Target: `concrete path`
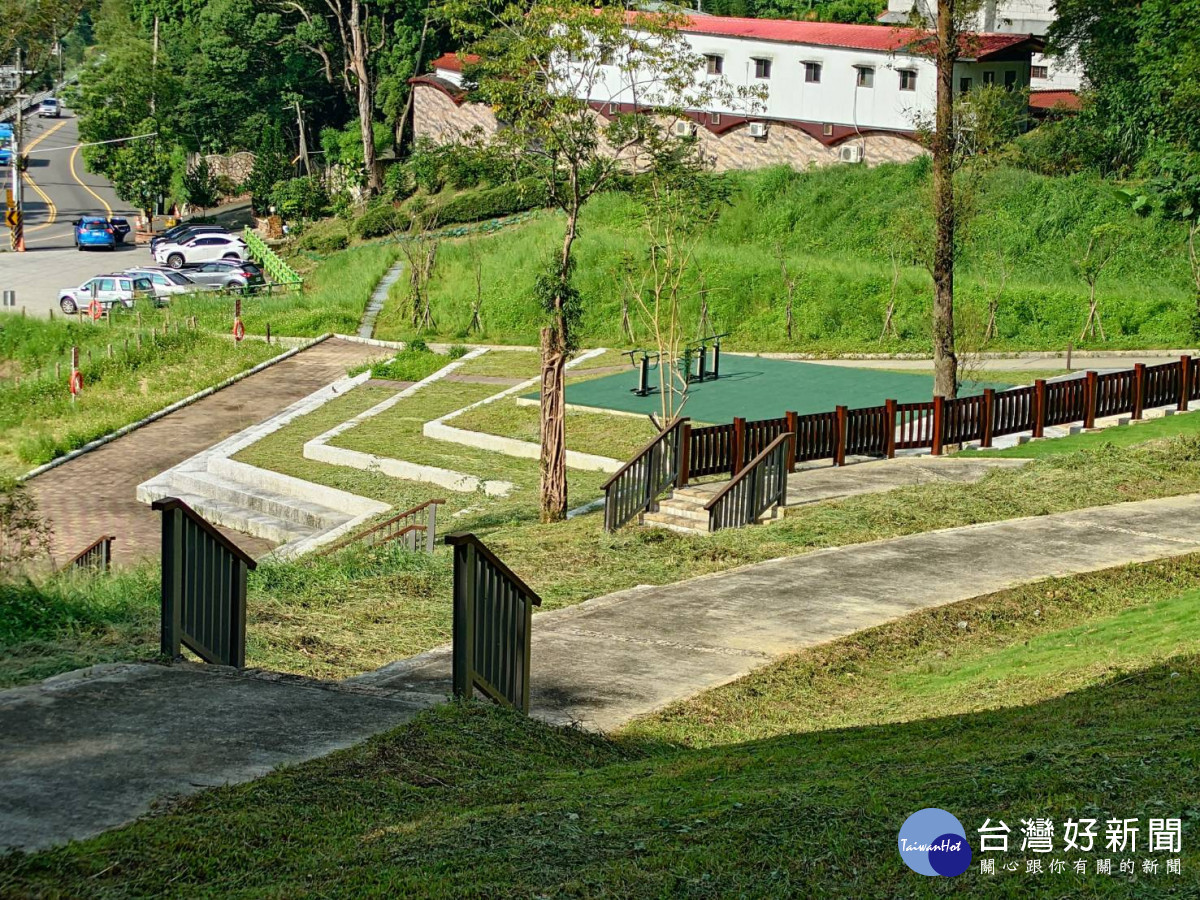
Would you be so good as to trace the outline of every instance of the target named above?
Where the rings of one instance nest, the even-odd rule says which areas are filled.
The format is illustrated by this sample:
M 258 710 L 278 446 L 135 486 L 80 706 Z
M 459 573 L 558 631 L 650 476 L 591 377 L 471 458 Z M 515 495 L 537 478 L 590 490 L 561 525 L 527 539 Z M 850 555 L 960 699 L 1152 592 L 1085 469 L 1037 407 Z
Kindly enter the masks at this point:
M 0 854 L 11 847 L 33 850 L 93 835 L 144 815 L 156 803 L 209 787 L 251 780 L 281 765 L 318 757 L 403 723 L 433 701 L 279 676 L 270 678 L 217 667 L 132 664 L 99 666 L 58 677 L 39 684 L 0 692 Z
M 276 413 L 347 373 L 347 368 L 385 352 L 377 347 L 333 338 L 320 343 L 288 359 L 30 480 L 27 485 L 55 530 L 53 555 L 61 564 L 103 534 L 115 534 L 114 559 L 119 565 L 158 555 L 160 538 L 159 514 L 136 500 L 137 485 L 233 434 Z M 272 543 L 230 531 L 229 536 L 250 553 L 258 555 L 273 547 Z
M 357 331 L 357 336 L 368 339 L 373 337 L 376 320 L 386 301 L 390 288 L 398 281 L 404 266 L 403 261 L 396 261 L 384 275 L 374 290 L 365 309 Z
M 919 609 L 947 604 L 1048 577 L 1068 575 L 1200 551 L 1200 494 L 952 529 L 811 553 L 665 586 L 639 588 L 588 601 L 575 607 L 535 615 L 532 645 L 532 703 L 535 714 L 550 720 L 606 729 L 741 676 L 783 655 L 889 621 Z M 356 683 L 437 694 L 450 691 L 449 648 L 441 648 L 354 679 Z

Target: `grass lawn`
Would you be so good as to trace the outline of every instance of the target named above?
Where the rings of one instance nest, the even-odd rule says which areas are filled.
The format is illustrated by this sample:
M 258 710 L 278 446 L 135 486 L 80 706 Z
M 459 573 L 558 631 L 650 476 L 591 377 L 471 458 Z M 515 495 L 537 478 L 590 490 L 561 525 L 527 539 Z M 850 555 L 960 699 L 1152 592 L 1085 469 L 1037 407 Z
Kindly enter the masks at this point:
M 602 413 L 568 410 L 566 414 L 566 437 L 569 450 L 600 455 L 624 461 L 629 459 L 658 432 L 646 417 L 619 416 Z M 454 427 L 538 443 L 540 439 L 540 410 L 538 406 L 519 403 L 514 399 L 505 399 L 479 407 L 451 420 L 447 424 Z
M 1106 446 L 1126 447 L 1152 440 L 1182 435 L 1194 435 L 1200 432 L 1200 411 L 1145 420 L 1125 426 L 1107 428 L 1099 431 L 1074 435 L 1068 437 L 1034 441 L 1013 447 L 999 450 L 968 450 L 963 452 L 968 455 L 991 457 L 1013 457 L 1038 459 L 1074 452 L 1083 449 L 1098 449 Z
M 523 379 L 531 378 L 540 374 L 540 354 L 535 351 L 507 350 L 493 350 L 467 361 L 457 370 L 455 374 L 504 377 Z
M 146 311 L 141 349 L 137 345 L 137 329 L 131 316 L 118 317 L 113 326 L 82 325 L 57 319 L 53 322 L 7 315 L 0 316 L 0 363 L 23 377 L 19 385 L 6 383 L 0 393 L 0 476 L 15 476 L 283 352 L 284 348 L 251 340 L 237 344 L 223 335 L 199 330 L 151 332 L 167 313 Z M 67 389 L 70 347 L 78 346 L 85 387 L 74 403 Z M 60 379 L 53 378 L 54 362 L 62 363 Z
M 611 738 L 549 727 L 482 704 L 446 705 L 364 745 L 239 786 L 210 790 L 132 826 L 57 850 L 0 860 L 0 894 L 19 896 L 340 897 L 903 897 L 1185 897 L 1200 893 L 1196 829 L 1200 816 L 1200 743 L 1195 740 L 1200 689 L 1200 558 L 1195 556 L 1045 582 L 909 616 L 807 651 L 631 725 Z M 908 815 L 930 805 L 957 815 L 976 853 L 976 864 L 956 880 L 927 879 L 905 869 L 896 850 L 898 829 Z M 1062 822 L 1072 818 L 1107 818 L 1137 818 L 1141 829 L 1136 853 L 1063 853 Z M 1019 820 L 1036 816 L 1055 820 L 1055 847 L 1041 875 L 1026 875 Z M 1011 827 L 1010 853 L 997 855 L 996 876 L 979 875 L 977 830 L 988 818 Z M 1183 819 L 1181 854 L 1144 852 L 1150 817 Z M 1158 874 L 1097 876 L 1095 859 L 1112 858 L 1158 859 Z M 1086 876 L 1048 871 L 1054 858 L 1087 861 Z M 1182 875 L 1166 875 L 1166 858 L 1182 859 Z M 1019 862 L 1021 872 L 1004 872 L 1004 861 Z

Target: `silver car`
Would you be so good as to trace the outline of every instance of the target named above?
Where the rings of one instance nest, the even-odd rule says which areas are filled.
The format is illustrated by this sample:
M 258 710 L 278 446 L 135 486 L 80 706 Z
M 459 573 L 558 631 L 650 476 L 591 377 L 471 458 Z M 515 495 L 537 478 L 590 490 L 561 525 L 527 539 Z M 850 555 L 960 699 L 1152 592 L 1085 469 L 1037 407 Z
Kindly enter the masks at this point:
M 66 288 L 59 292 L 59 304 L 64 314 L 72 315 L 81 310 L 87 309 L 94 298 L 104 310 L 110 310 L 117 306 L 132 308 L 138 298 L 153 298 L 155 294 L 151 281 L 145 276 L 122 273 L 115 273 L 97 276 L 85 282 L 77 288 Z
M 202 286 L 193 281 L 185 275 L 170 268 L 146 267 L 136 267 L 125 270 L 126 274 L 146 277 L 151 281 L 155 294 L 155 304 L 159 306 L 164 305 L 171 295 L 191 293 L 201 290 Z
M 248 260 L 214 260 L 186 270 L 186 276 L 199 285 L 211 289 L 225 289 L 256 288 L 264 284 L 263 272 L 257 264 Z

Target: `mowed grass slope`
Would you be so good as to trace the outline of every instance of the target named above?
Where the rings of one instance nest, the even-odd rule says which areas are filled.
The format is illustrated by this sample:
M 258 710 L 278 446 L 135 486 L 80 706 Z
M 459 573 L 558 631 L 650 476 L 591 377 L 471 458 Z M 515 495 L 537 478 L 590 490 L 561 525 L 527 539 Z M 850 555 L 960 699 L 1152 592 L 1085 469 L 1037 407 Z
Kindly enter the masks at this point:
M 240 786 L 208 791 L 142 823 L 61 849 L 0 861 L 0 894 L 53 896 L 304 897 L 798 897 L 1182 897 L 1200 894 L 1196 825 L 1199 820 L 1200 558 L 1191 556 L 1068 579 L 1058 579 L 920 613 L 784 659 L 771 667 L 637 722 L 611 738 L 546 726 L 483 704 L 447 705 L 359 747 Z M 955 880 L 929 879 L 906 870 L 896 850 L 897 831 L 910 813 L 931 805 L 957 815 L 978 852 L 977 828 L 1004 819 L 1015 835 L 994 876 L 979 875 L 977 864 Z M 1142 842 L 1132 858 L 1158 858 L 1158 874 L 1095 875 L 1098 852 L 1049 855 L 1042 875 L 1025 875 L 1019 820 L 1037 816 L 1058 822 L 1055 845 L 1062 848 L 1061 824 L 1067 817 L 1139 818 Z M 1142 853 L 1149 818 L 1182 818 L 1182 875 L 1165 874 L 1166 853 Z M 1087 875 L 1049 873 L 1051 858 L 1086 859 Z M 1003 872 L 1005 860 L 1020 861 L 1021 872 Z
M 701 275 L 713 325 L 733 332 L 730 350 L 801 350 L 819 353 L 899 351 L 928 353 L 931 282 L 923 268 L 902 264 L 896 292 L 897 337 L 880 337 L 893 282 L 892 254 L 909 261 L 914 253 L 896 233 L 898 221 L 918 221 L 928 197 L 926 162 L 905 165 L 835 166 L 797 172 L 782 167 L 727 175 L 734 199 L 699 239 L 682 313 L 689 335 L 699 322 Z M 976 215 L 964 228 L 966 242 L 956 279 L 956 311 L 964 347 L 979 348 L 990 302 L 998 292 L 1001 268 L 1011 270 L 996 313 L 999 335 L 987 349 L 1062 349 L 1078 338 L 1087 314 L 1087 289 L 1076 270 L 1094 226 L 1119 222 L 1130 234 L 1099 282 L 1100 309 L 1110 341 L 1087 344 L 1108 347 L 1188 346 L 1194 305 L 1181 229 L 1153 217 L 1138 217 L 1111 185 L 1091 177 L 1050 178 L 1000 167 L 981 176 Z M 464 337 L 475 298 L 474 252 L 481 254 L 483 294 L 481 340 L 534 344 L 544 319 L 532 291 L 535 276 L 562 236 L 561 216 L 546 215 L 495 234 L 442 244 L 430 289 L 439 333 L 447 338 Z M 629 346 L 621 327 L 622 295 L 627 295 L 625 259 L 640 260 L 647 240 L 637 224 L 636 204 L 628 194 L 607 193 L 590 202 L 581 221 L 576 281 L 585 301 L 577 336 L 586 345 Z M 398 340 L 409 335 L 405 285 L 394 287 L 376 335 Z M 777 253 L 782 252 L 795 283 L 794 333 L 789 341 L 785 327 L 786 290 Z M 638 345 L 653 343 L 635 300 L 627 296 Z

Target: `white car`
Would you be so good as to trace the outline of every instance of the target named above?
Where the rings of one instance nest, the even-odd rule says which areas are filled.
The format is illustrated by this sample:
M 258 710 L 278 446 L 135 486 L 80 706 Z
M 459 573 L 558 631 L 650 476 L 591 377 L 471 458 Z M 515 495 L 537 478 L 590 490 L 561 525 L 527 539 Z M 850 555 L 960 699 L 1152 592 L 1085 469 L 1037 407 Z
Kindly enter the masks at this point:
M 243 259 L 246 255 L 246 243 L 239 237 L 227 234 L 198 234 L 182 242 L 161 244 L 153 250 L 156 261 L 175 269 L 221 259 Z
M 125 270 L 125 274 L 142 277 L 149 279 L 155 293 L 156 305 L 164 305 L 165 299 L 173 295 L 192 293 L 202 290 L 203 287 L 179 272 L 168 268 L 146 267 L 147 268 L 137 267 Z
M 153 298 L 155 294 L 151 281 L 144 276 L 125 273 L 117 273 L 98 276 L 87 281 L 76 288 L 68 288 L 59 292 L 59 305 L 65 315 L 72 315 L 81 310 L 86 310 L 93 299 L 97 300 L 103 309 L 109 310 L 118 305 L 131 309 L 138 298 Z
M 55 98 L 46 98 L 40 103 L 38 115 L 43 118 L 47 117 L 56 118 L 60 117 L 61 106 L 59 101 Z

